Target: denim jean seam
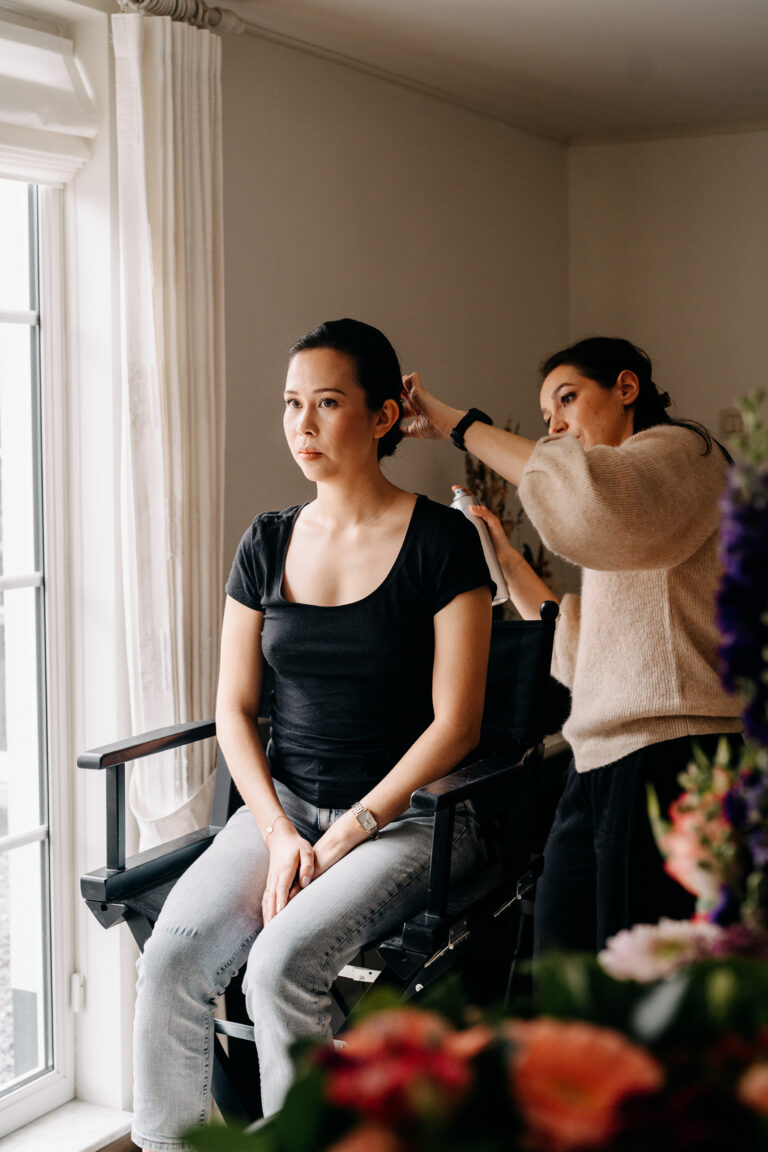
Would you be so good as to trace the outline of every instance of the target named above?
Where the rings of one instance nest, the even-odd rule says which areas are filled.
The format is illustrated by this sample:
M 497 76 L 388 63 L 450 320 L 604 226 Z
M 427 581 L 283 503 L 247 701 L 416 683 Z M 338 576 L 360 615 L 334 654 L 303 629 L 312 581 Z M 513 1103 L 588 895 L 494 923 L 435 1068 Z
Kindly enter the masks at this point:
M 205 1123 L 208 1109 L 208 1101 L 211 1093 L 212 1075 L 211 1051 L 212 1045 L 212 1015 L 208 1013 L 203 1013 L 203 1030 L 204 1034 L 203 1051 L 203 1071 L 199 1112 L 199 1124 Z
M 358 931 L 377 917 L 388 904 L 400 897 L 412 883 L 430 869 L 431 863 L 431 855 L 418 869 L 408 876 L 404 883 L 400 885 L 392 892 L 388 893 L 385 899 L 379 902 L 361 922 L 355 925 L 340 939 L 326 955 L 323 961 L 318 967 L 318 974 L 328 966 L 330 960 L 349 939 L 352 933 Z M 466 822 L 459 832 L 455 835 L 452 847 L 457 848 L 466 837 L 470 827 Z M 317 988 L 315 980 L 312 989 L 313 994 L 320 994 L 321 990 Z
M 429 869 L 429 860 L 418 868 L 419 869 L 408 876 L 405 882 L 397 888 L 395 892 L 387 895 L 385 899 L 379 902 L 361 922 L 350 927 L 343 937 L 335 943 L 332 949 L 327 952 L 323 961 L 318 967 L 318 974 L 327 967 L 331 960 L 349 939 L 352 934 L 359 931 L 377 917 L 386 906 L 403 894 L 408 887 Z M 317 994 L 325 990 L 317 989 L 317 981 L 313 981 L 312 993 Z
M 401 896 L 410 885 L 431 868 L 431 853 L 430 858 L 421 865 L 418 870 L 412 873 L 405 882 L 378 904 L 360 924 L 354 926 L 339 940 L 335 944 L 318 967 L 317 975 L 327 967 L 331 959 L 348 940 L 352 933 L 359 930 L 366 924 L 370 923 L 390 903 Z M 459 833 L 455 833 L 452 845 L 452 849 L 458 848 L 466 837 L 469 831 L 469 823 L 465 822 Z M 316 979 L 311 990 L 314 995 L 322 994 L 323 990 L 317 988 Z
M 238 957 L 242 955 L 245 961 L 249 952 L 262 929 L 258 928 L 251 935 L 247 937 L 225 963 L 221 965 L 215 974 L 215 979 L 218 980 L 231 969 Z M 213 990 L 214 997 L 218 997 L 224 994 L 227 987 L 216 983 Z M 234 976 L 239 969 L 235 969 L 230 979 L 234 978 Z
M 151 1137 L 145 1135 L 141 1133 L 132 1126 L 130 1135 L 132 1142 L 146 1152 L 187 1152 L 189 1146 L 185 1143 L 175 1138 L 167 1141 L 161 1138 Z

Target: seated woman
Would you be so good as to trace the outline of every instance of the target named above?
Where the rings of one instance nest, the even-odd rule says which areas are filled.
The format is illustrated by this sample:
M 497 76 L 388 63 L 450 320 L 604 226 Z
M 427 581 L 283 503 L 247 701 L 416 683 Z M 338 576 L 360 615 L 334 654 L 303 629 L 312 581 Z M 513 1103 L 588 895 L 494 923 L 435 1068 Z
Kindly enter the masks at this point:
M 394 350 L 378 329 L 345 319 L 318 326 L 291 349 L 285 392 L 284 429 L 291 453 L 318 493 L 311 503 L 258 515 L 241 540 L 227 586 L 216 715 L 219 742 L 245 804 L 172 890 L 140 962 L 135 1031 L 135 1110 L 132 1138 L 142 1149 L 167 1152 L 185 1147 L 179 1135 L 208 1117 L 215 1003 L 236 971 L 246 963 L 244 989 L 258 1049 L 264 1115 L 277 1111 L 291 1082 L 290 1046 L 298 1037 L 330 1037 L 330 985 L 363 944 L 394 929 L 423 904 L 426 889 L 433 821 L 409 808 L 411 792 L 449 772 L 479 740 L 491 622 L 490 581 L 476 531 L 463 515 L 392 485 L 379 465 L 399 442 L 401 373 Z M 453 850 L 454 874 L 458 879 L 472 868 L 481 851 L 472 810 L 462 807 L 457 814 Z M 275 672 L 270 743 L 265 754 L 256 729 L 264 659 Z

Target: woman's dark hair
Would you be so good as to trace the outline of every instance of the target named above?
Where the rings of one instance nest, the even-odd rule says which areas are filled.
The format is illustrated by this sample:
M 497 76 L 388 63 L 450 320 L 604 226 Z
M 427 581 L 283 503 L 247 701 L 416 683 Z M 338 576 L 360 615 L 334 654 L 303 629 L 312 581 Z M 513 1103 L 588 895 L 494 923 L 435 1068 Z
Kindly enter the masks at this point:
M 367 407 L 373 412 L 379 412 L 387 399 L 393 399 L 398 403 L 399 417 L 392 427 L 378 442 L 377 448 L 379 460 L 393 454 L 403 435 L 399 427 L 403 412 L 401 400 L 402 374 L 395 350 L 383 333 L 374 327 L 356 320 L 346 318 L 340 320 L 324 322 L 312 330 L 294 344 L 290 351 L 290 357 L 302 351 L 325 348 L 347 354 L 355 363 L 357 381 L 365 393 Z
M 668 393 L 659 391 L 652 377 L 652 362 L 647 353 L 629 341 L 621 338 L 591 337 L 580 341 L 547 358 L 540 367 L 542 380 L 558 366 L 568 365 L 608 390 L 613 387 L 622 371 L 630 370 L 638 377 L 639 391 L 633 407 L 633 434 L 660 424 L 673 424 L 689 428 L 698 434 L 705 443 L 705 455 L 711 451 L 713 443 L 717 443 L 726 458 L 731 462 L 731 457 L 723 446 L 717 442 L 703 425 L 693 421 L 673 420 L 667 411 L 670 401 Z

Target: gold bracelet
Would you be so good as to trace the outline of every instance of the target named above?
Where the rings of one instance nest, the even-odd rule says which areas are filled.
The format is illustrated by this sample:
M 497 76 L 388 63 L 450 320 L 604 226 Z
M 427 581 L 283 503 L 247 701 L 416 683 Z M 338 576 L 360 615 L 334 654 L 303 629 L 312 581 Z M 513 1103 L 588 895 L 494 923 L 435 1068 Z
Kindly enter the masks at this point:
M 285 813 L 283 811 L 275 817 L 270 825 L 265 829 L 264 837 L 265 841 L 269 835 L 273 832 L 274 826 L 280 818 L 284 818 L 289 819 Z

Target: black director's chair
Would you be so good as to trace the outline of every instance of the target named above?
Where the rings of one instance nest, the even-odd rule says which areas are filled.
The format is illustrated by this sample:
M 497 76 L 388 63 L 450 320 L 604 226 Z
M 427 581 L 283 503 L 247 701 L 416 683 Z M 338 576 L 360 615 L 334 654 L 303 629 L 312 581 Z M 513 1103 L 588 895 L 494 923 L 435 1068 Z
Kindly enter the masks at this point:
M 405 1000 L 417 995 L 450 969 L 462 964 L 478 941 L 487 940 L 510 908 L 528 907 L 542 865 L 539 810 L 552 644 L 558 609 L 554 602 L 543 603 L 538 621 L 495 621 L 493 626 L 481 744 L 455 772 L 413 793 L 412 804 L 435 817 L 428 891 L 423 909 L 389 939 L 372 941 L 357 963 L 342 970 L 334 988 L 339 1028 L 343 1027 L 355 984 L 379 979 L 396 985 Z M 219 750 L 210 826 L 125 859 L 125 765 L 131 761 L 215 736 L 215 722 L 210 720 L 172 726 L 83 753 L 78 758 L 78 767 L 106 771 L 107 864 L 81 877 L 81 895 L 104 928 L 125 921 L 142 951 L 170 889 L 189 864 L 203 852 L 241 801 Z M 232 1039 L 252 1042 L 226 1052 L 217 1035 L 212 1095 L 225 1117 L 245 1121 L 259 1117 L 256 1053 L 239 989 L 234 980 L 226 995 L 227 1020 L 216 1020 L 216 1031 Z M 456 804 L 469 799 L 481 820 L 488 859 L 468 881 L 453 887 L 450 882 L 450 853 Z M 268 719 L 259 720 L 263 738 L 268 737 Z M 269 686 L 265 684 L 264 711 L 268 713 Z

